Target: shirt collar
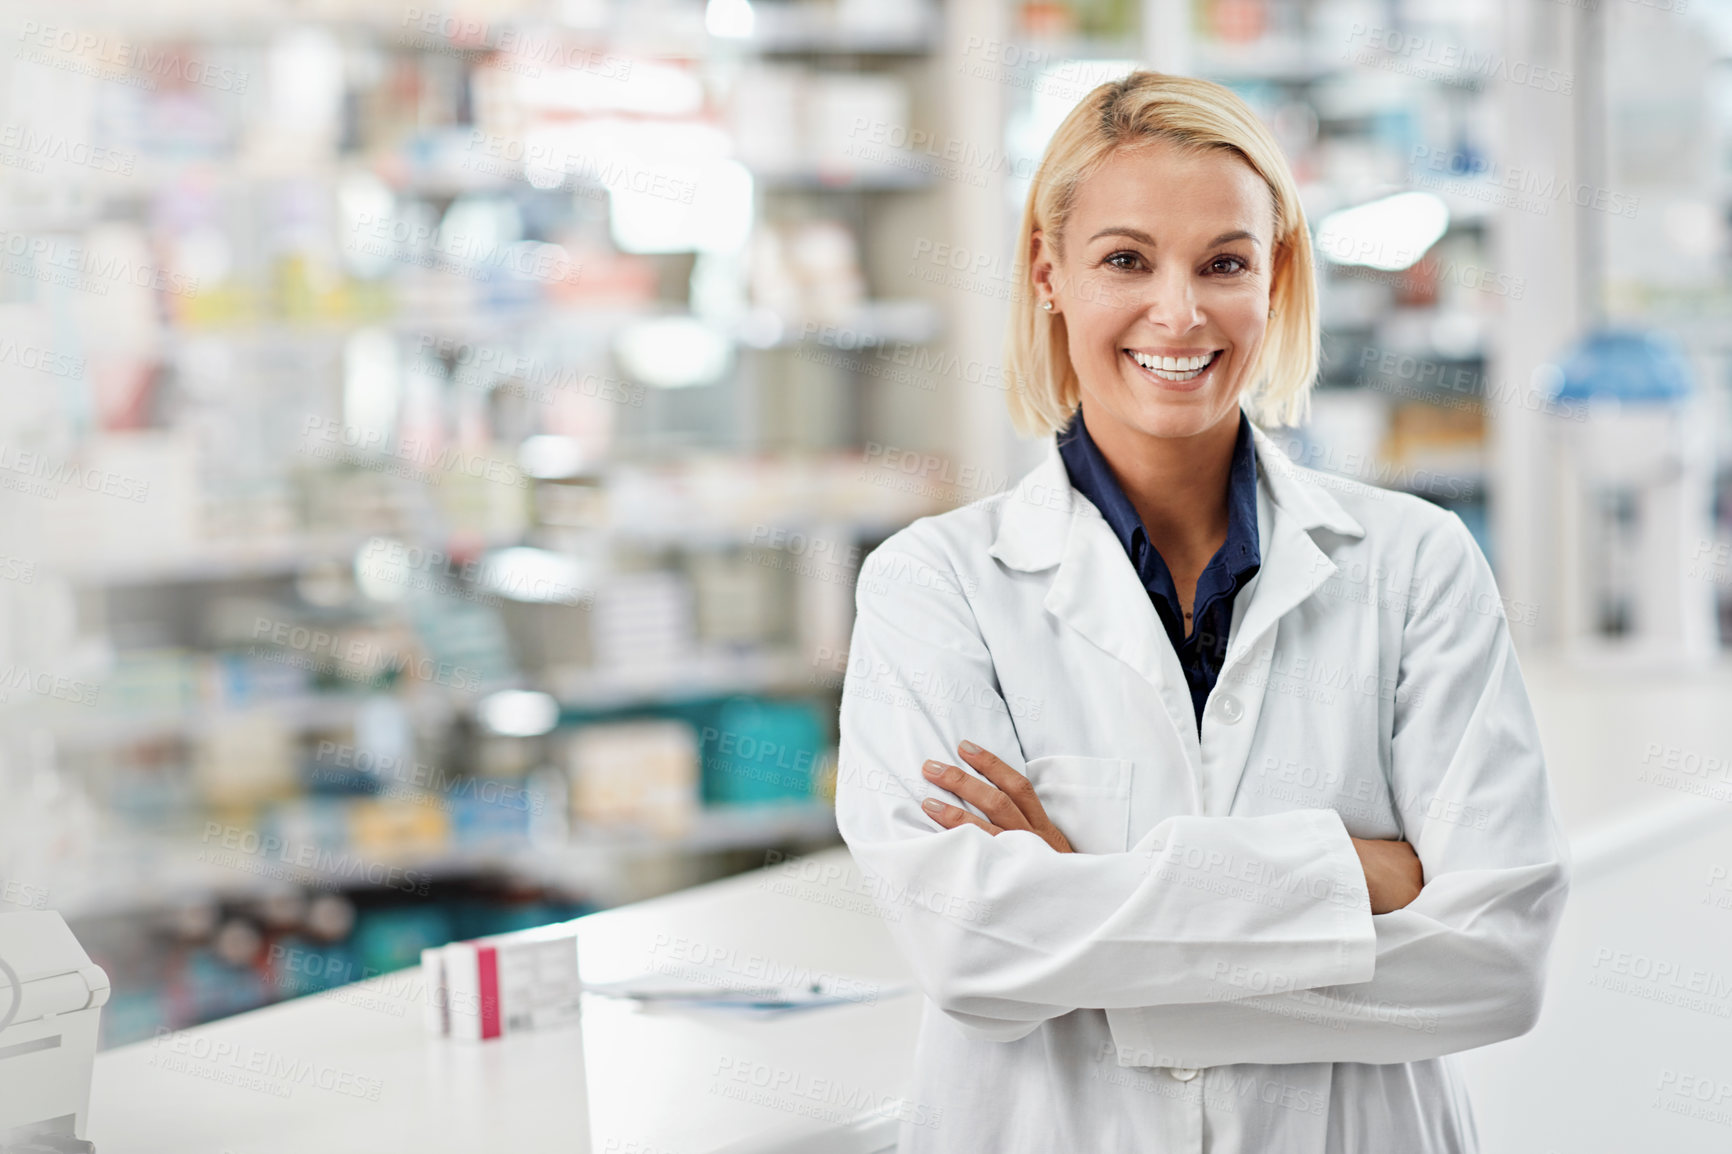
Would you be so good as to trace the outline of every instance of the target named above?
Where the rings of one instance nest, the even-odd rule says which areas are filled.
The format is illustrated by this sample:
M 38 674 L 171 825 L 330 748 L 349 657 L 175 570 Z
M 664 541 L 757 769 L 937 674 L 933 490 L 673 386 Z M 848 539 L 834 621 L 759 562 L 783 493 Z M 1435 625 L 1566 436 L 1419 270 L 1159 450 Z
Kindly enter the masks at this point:
M 1136 557 L 1135 543 L 1139 534 L 1146 540 L 1146 532 L 1139 516 L 1088 431 L 1079 406 L 1071 425 L 1057 436 L 1058 449 L 1073 487 L 1097 508 L 1129 555 Z M 1227 538 L 1220 553 L 1229 573 L 1236 574 L 1261 566 L 1256 501 L 1258 466 L 1251 422 L 1242 408 L 1229 475 Z

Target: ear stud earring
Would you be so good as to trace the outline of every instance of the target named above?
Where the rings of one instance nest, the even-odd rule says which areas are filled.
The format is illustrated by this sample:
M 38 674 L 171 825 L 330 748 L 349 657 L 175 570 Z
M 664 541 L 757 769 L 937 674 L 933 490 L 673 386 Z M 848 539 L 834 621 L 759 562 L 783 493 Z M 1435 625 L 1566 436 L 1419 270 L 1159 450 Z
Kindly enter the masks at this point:
M 1054 309 L 1054 303 L 1050 300 L 1042 301 L 1042 307 L 1045 311 L 1050 312 Z

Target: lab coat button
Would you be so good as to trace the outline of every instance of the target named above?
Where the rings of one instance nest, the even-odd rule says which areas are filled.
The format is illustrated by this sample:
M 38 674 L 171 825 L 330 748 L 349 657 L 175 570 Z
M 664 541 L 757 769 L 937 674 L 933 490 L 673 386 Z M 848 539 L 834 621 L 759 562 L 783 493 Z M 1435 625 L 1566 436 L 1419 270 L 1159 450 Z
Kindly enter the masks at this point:
M 1235 724 L 1243 717 L 1244 711 L 1242 704 L 1237 697 L 1231 694 L 1223 694 L 1218 703 L 1218 713 L 1225 724 Z
M 1169 1071 L 1172 1077 L 1181 1081 L 1187 1082 L 1195 1078 L 1198 1074 L 1199 1070 L 1195 1068 L 1170 1068 Z

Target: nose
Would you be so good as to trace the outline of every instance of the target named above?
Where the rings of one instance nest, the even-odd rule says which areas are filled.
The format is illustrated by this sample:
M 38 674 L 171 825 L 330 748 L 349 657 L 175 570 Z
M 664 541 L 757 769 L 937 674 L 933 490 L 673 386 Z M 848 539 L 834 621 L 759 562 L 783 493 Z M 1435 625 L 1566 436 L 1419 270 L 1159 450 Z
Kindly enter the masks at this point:
M 1145 318 L 1152 324 L 1179 336 L 1201 326 L 1203 322 L 1189 270 L 1176 262 L 1168 262 L 1167 267 L 1158 271 L 1147 283 L 1149 295 L 1144 305 Z

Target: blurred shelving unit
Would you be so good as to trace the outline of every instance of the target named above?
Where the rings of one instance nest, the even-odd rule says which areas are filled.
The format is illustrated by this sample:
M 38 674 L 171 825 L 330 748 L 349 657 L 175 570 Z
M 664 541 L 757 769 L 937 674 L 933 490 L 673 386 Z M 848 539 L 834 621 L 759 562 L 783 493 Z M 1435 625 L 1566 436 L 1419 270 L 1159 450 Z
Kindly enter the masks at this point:
M 1591 111 L 1602 145 L 1598 158 L 1602 185 L 1618 194 L 1620 211 L 1585 214 L 1602 259 L 1594 272 L 1601 281 L 1593 306 L 1608 325 L 1653 331 L 1675 342 L 1689 361 L 1698 393 L 1686 422 L 1702 438 L 1712 479 L 1704 534 L 1687 559 L 1686 579 L 1709 584 L 1715 596 L 1719 650 L 1732 642 L 1732 468 L 1732 331 L 1725 322 L 1732 304 L 1732 245 L 1727 244 L 1732 222 L 1732 10 L 1722 3 L 1669 10 L 1607 9 L 1589 16 L 1599 24 L 1598 44 L 1603 51 L 1602 87 Z M 1655 58 L 1668 61 L 1663 71 L 1650 67 Z
M 910 519 L 983 494 L 898 469 L 892 447 L 943 413 L 941 381 L 906 365 L 946 337 L 945 303 L 896 273 L 911 243 L 947 231 L 945 188 L 904 138 L 911 125 L 941 124 L 938 5 L 919 0 L 505 2 L 462 20 L 372 0 L 304 6 L 264 0 L 211 13 L 172 3 L 56 17 L 93 33 L 72 49 L 17 14 L 21 51 L 0 65 L 18 121 L 0 143 L 0 207 L 23 244 L 0 269 L 0 345 L 42 352 L 0 362 L 0 517 L 13 529 L 0 557 L 0 797 L 0 902 L 62 908 L 115 979 L 108 1045 L 320 987 L 280 965 L 291 950 L 337 981 L 413 962 L 420 946 L 647 896 L 833 840 L 834 723 L 860 556 Z
M 1424 497 L 1459 512 L 1488 554 L 1494 553 L 1486 522 L 1486 412 L 1488 336 L 1504 298 L 1522 291 L 1521 277 L 1494 268 L 1489 240 L 1492 216 L 1483 197 L 1496 143 L 1486 86 L 1506 81 L 1497 7 L 1489 3 L 1364 5 L 1321 1 L 1278 6 L 1209 5 L 1197 11 L 1195 62 L 1198 74 L 1226 83 L 1246 97 L 1274 129 L 1299 178 L 1318 257 L 1326 361 L 1309 424 L 1285 440 L 1303 463 Z M 1365 217 L 1365 206 L 1386 206 L 1382 219 Z

